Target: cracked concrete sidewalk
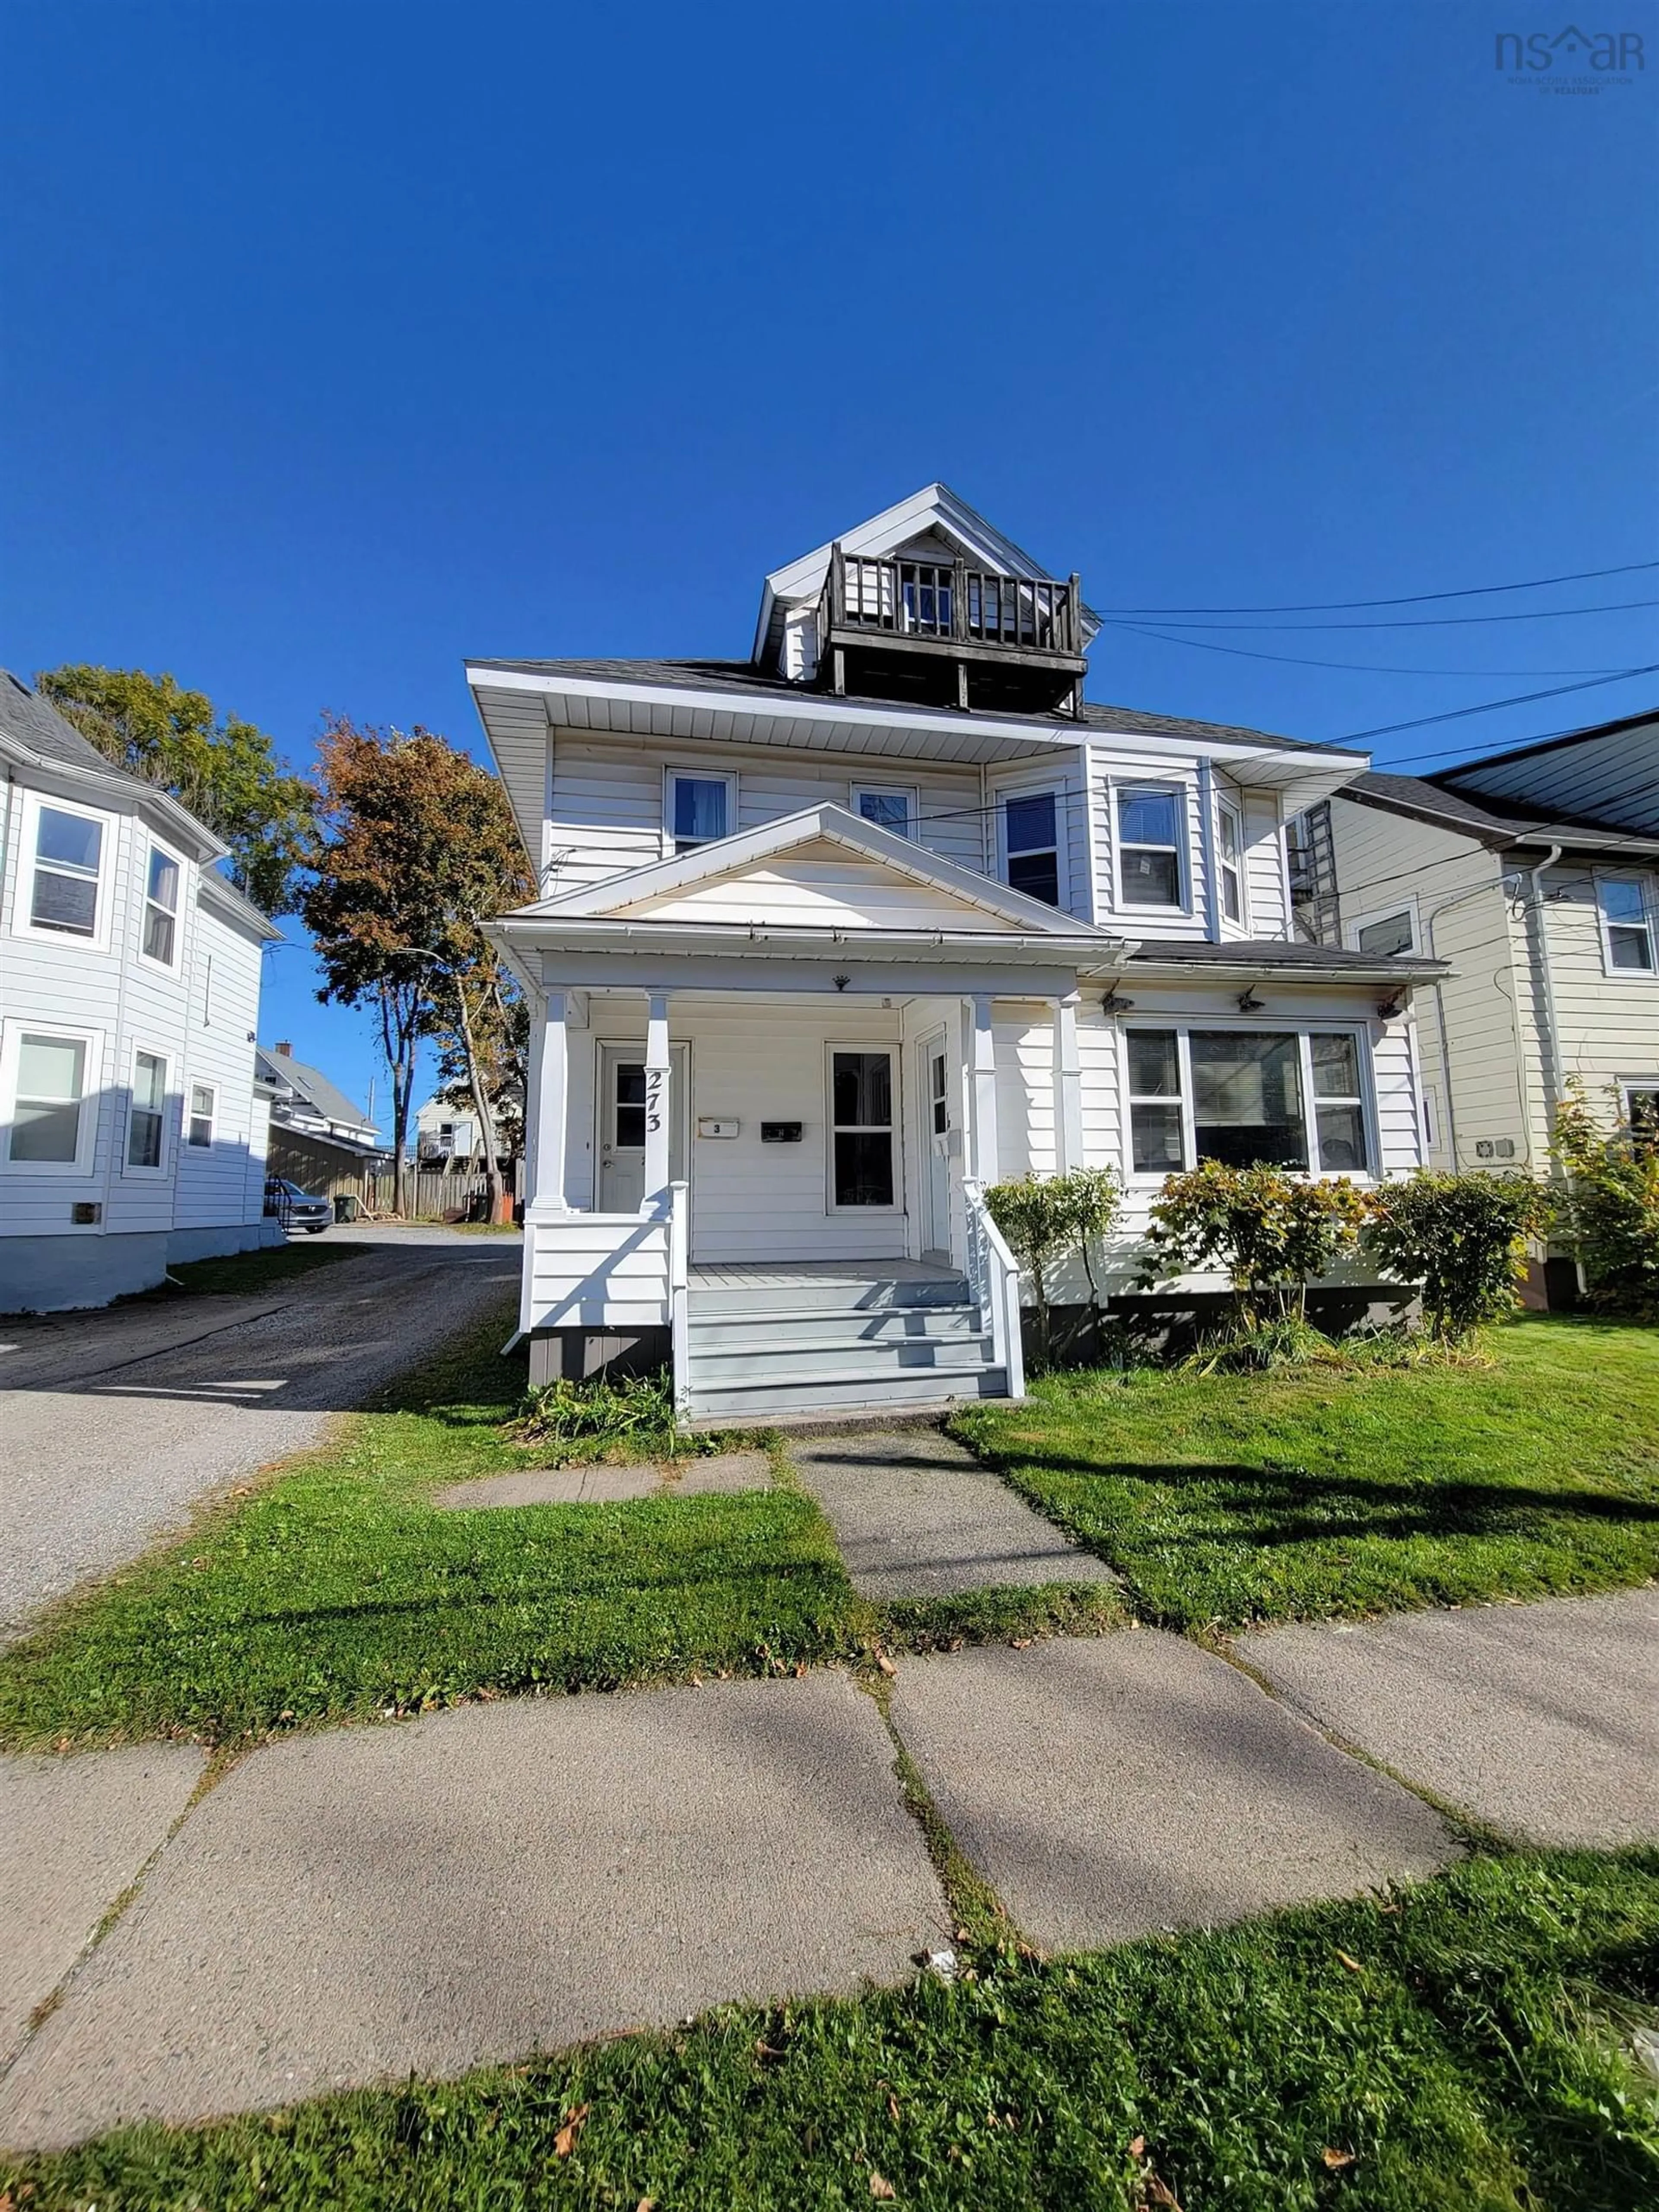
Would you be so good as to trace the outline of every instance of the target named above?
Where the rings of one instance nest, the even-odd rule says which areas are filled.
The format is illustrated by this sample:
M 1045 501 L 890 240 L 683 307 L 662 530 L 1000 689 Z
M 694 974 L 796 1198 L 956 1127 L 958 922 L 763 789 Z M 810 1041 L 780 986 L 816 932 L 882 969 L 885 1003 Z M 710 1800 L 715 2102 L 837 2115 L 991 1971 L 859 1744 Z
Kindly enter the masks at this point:
M 895 1738 L 876 1700 L 841 1670 L 795 1678 L 514 1701 L 264 1745 L 204 1790 L 203 1754 L 176 1745 L 0 1761 L 0 1952 L 10 1963 L 1 2040 L 15 2053 L 0 2084 L 0 2142 L 48 2148 L 144 2117 L 184 2122 L 421 2072 L 441 2073 L 680 2018 L 722 2001 L 836 1992 L 904 1979 L 915 1956 L 946 1939 L 955 1917 L 895 1771 Z M 1024 1936 L 1047 1948 L 1089 1948 L 1425 1875 L 1457 1856 L 1458 1836 L 1407 1782 L 1482 1814 L 1504 1762 L 1537 1839 L 1577 1841 L 1616 1751 L 1619 1835 L 1659 1835 L 1659 1718 L 1653 1593 L 1273 1632 L 1247 1641 L 1249 1668 L 1286 1680 L 1283 1698 L 1223 1657 L 1153 1630 L 899 1660 L 890 1719 L 959 1845 Z M 1417 1650 L 1409 1686 L 1383 1705 L 1406 1721 L 1385 1742 L 1354 1689 L 1402 1642 Z M 1381 1747 L 1399 1782 L 1332 1739 Z M 1530 1645 L 1507 1678 L 1491 1654 Z M 1553 1732 L 1534 1735 L 1546 1680 Z M 1551 1765 L 1553 1792 L 1534 1789 L 1539 1759 Z

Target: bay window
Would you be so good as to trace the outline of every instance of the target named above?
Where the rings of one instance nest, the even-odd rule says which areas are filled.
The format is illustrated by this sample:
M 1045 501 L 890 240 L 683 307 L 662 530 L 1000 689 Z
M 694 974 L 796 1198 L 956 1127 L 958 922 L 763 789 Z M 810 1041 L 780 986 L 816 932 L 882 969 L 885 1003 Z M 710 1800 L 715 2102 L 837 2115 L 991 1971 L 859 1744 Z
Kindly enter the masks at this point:
M 142 948 L 146 957 L 165 966 L 173 967 L 174 960 L 180 875 L 179 864 L 158 846 L 151 845 L 149 856 Z
M 1210 1159 L 1237 1169 L 1263 1165 L 1314 1173 L 1369 1173 L 1371 1163 L 1358 1035 L 1355 1032 L 1136 1028 L 1126 1032 L 1132 1166 L 1137 1176 L 1164 1176 Z
M 159 1171 L 163 1168 L 165 1105 L 167 1091 L 167 1062 L 162 1055 L 140 1050 L 135 1054 L 126 1156 L 128 1169 L 141 1171 Z
M 1127 785 L 1115 788 L 1115 813 L 1119 878 L 1117 902 L 1121 906 L 1185 909 L 1185 877 L 1182 849 L 1186 814 L 1185 794 L 1177 788 Z
M 41 802 L 35 810 L 33 879 L 28 912 L 33 929 L 89 939 L 98 936 L 100 891 L 104 845 L 104 825 L 96 817 Z

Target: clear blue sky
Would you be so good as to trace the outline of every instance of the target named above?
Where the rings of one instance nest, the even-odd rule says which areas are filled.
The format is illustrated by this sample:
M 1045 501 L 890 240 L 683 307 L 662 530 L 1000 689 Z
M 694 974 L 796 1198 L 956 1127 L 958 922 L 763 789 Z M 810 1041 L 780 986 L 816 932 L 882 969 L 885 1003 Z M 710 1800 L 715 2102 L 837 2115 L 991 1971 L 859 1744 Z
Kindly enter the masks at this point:
M 3 20 L 4 662 L 27 674 L 69 659 L 173 671 L 308 760 L 320 710 L 435 728 L 483 750 L 460 673 L 464 654 L 744 654 L 763 572 L 938 476 L 1103 607 L 1277 605 L 1452 589 L 1640 561 L 1659 554 L 1659 9 L 1630 0 L 1599 12 L 1644 34 L 1647 71 L 1586 97 L 1510 84 L 1492 66 L 1497 29 L 1556 30 L 1568 19 L 1498 0 L 1473 4 L 989 5 L 572 9 L 363 0 L 141 6 L 11 3 Z M 1655 609 L 1585 618 L 1411 629 L 1205 633 L 1212 644 L 1445 675 L 1306 667 L 1106 631 L 1093 650 L 1093 697 L 1328 738 L 1659 658 Z M 1659 693 L 1651 677 L 1377 742 L 1378 763 L 1468 751 L 1637 709 Z M 366 1024 L 314 1004 L 308 953 L 271 955 L 263 1024 L 362 1096 L 374 1066 Z M 1400 610 L 1430 616 L 1659 597 L 1659 570 L 1540 596 Z

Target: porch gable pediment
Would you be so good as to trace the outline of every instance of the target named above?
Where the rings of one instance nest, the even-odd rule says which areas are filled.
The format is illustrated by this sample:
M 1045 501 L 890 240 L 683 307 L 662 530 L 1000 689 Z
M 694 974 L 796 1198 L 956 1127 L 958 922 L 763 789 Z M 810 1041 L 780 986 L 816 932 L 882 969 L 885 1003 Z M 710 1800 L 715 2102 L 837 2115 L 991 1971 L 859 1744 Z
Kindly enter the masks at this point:
M 521 910 L 519 918 L 578 918 L 883 932 L 930 932 L 1010 937 L 1101 935 L 1085 924 L 835 805 L 826 805 Z

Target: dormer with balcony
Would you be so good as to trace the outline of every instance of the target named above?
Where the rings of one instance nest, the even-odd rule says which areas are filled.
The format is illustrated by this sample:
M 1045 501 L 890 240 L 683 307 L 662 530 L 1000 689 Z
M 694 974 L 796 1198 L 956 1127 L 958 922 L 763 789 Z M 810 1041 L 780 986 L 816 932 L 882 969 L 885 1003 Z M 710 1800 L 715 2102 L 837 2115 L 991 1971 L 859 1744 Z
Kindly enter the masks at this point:
M 768 577 L 753 656 L 758 668 L 820 692 L 957 709 L 1081 717 L 1086 650 L 1099 625 L 1082 601 L 1079 576 L 1054 578 L 938 483 Z

